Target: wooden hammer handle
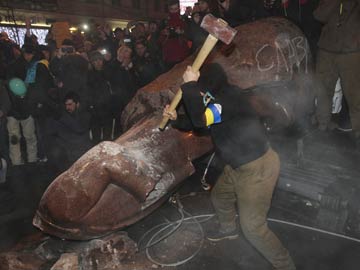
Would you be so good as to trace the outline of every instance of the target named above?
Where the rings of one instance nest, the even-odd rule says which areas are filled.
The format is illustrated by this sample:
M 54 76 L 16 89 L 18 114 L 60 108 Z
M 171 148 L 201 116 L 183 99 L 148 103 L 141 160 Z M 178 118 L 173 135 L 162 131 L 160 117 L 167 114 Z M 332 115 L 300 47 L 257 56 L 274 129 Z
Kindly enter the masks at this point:
M 195 59 L 192 65 L 192 69 L 196 72 L 199 71 L 202 65 L 216 44 L 218 40 L 217 38 L 210 34 L 209 34 L 203 45 L 200 50 Z M 182 92 L 180 88 L 179 88 L 169 107 L 170 112 L 175 110 L 177 106 L 180 102 L 182 98 Z M 165 130 L 164 129 L 169 119 L 169 117 L 168 116 L 164 116 L 159 126 L 160 131 L 161 130 Z

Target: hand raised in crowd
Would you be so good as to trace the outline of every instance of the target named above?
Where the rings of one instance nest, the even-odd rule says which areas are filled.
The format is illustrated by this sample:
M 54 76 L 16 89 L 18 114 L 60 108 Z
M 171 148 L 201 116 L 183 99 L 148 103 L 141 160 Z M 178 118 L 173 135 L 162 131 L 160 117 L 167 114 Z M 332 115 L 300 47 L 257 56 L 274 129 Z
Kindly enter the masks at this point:
M 183 79 L 185 83 L 192 81 L 198 81 L 199 77 L 200 77 L 200 73 L 199 71 L 195 72 L 192 68 L 191 66 L 187 66 L 187 68 L 183 75 Z
M 26 29 L 30 29 L 31 25 L 31 19 L 28 17 L 25 18 L 25 23 Z
M 176 110 L 170 110 L 170 106 L 171 105 L 167 104 L 164 109 L 163 112 L 163 116 L 165 117 L 169 117 L 170 120 L 176 120 L 177 118 L 177 114 Z

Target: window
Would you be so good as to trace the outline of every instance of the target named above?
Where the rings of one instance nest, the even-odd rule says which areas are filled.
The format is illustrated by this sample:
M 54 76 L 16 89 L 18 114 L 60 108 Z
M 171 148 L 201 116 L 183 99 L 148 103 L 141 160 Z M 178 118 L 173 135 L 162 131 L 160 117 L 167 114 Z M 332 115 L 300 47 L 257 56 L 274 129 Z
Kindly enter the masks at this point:
M 17 29 L 14 27 L 4 26 L 0 25 L 0 32 L 6 32 L 11 40 L 12 40 L 20 45 L 20 48 L 23 44 L 24 38 L 26 32 L 26 28 L 22 27 L 17 27 Z M 31 33 L 37 35 L 39 44 L 46 44 L 45 39 L 48 32 L 48 29 L 31 28 Z

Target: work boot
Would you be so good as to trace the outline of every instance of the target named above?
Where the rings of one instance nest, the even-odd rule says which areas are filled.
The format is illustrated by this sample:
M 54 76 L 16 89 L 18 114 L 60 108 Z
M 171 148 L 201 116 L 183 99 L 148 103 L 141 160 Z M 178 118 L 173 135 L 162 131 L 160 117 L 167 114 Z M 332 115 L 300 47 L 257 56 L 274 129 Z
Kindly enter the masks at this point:
M 233 240 L 239 237 L 239 234 L 237 230 L 230 231 L 226 232 L 220 230 L 213 233 L 209 233 L 209 234 L 207 237 L 208 240 L 213 242 L 217 242 L 223 240 Z

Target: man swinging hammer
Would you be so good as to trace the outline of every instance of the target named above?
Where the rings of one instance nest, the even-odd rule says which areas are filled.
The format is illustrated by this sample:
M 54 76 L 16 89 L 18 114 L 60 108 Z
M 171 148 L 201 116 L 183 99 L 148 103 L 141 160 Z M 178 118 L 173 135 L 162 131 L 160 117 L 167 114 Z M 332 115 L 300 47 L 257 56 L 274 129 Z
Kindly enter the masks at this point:
M 238 210 L 240 227 L 245 237 L 277 270 L 295 270 L 295 266 L 287 250 L 267 225 L 267 214 L 270 207 L 273 192 L 279 175 L 280 167 L 279 157 L 269 144 L 264 128 L 249 101 L 249 95 L 236 86 L 228 84 L 226 74 L 220 65 L 216 64 L 206 65 L 201 78 L 199 72 L 194 70 L 189 66 L 183 75 L 184 83 L 181 87 L 184 107 L 193 128 L 209 128 L 217 157 L 226 164 L 211 193 L 211 199 L 220 223 L 220 228 L 216 233 L 207 237 L 211 241 L 219 241 L 225 239 L 234 239 L 238 237 L 238 231 L 236 223 L 236 205 Z M 163 115 L 174 121 L 178 118 L 177 113 L 167 105 L 164 110 Z

